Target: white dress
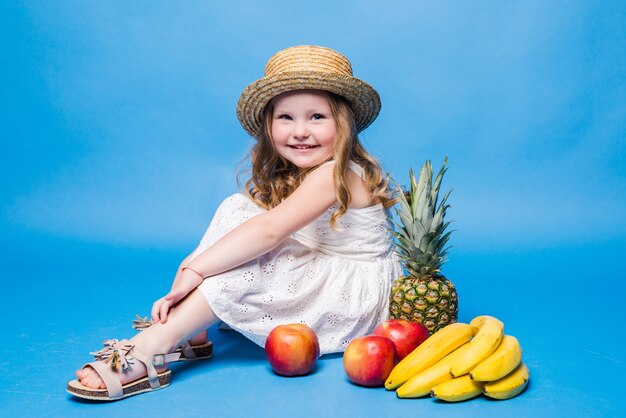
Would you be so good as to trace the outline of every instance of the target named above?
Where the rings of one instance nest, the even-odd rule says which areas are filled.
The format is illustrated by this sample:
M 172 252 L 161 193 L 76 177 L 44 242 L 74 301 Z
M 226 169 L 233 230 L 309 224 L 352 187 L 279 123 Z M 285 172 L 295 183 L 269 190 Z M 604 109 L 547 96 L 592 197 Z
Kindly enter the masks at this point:
M 336 222 L 344 231 L 332 231 L 329 218 L 337 206 L 332 206 L 316 220 L 294 234 L 269 253 L 233 269 L 206 279 L 198 288 L 206 298 L 215 314 L 225 323 L 259 345 L 264 346 L 267 335 L 275 326 L 292 323 L 304 323 L 313 329 L 319 338 L 321 354 L 343 352 L 351 339 L 371 333 L 376 325 L 388 317 L 389 294 L 392 282 L 401 275 L 402 270 L 397 256 L 392 250 L 392 238 L 387 214 L 382 203 L 364 208 L 351 208 Z M 218 208 L 209 227 L 192 257 L 196 256 L 228 232 L 250 218 L 266 211 L 239 192 L 225 199 Z M 362 168 L 351 161 L 350 168 L 362 177 Z

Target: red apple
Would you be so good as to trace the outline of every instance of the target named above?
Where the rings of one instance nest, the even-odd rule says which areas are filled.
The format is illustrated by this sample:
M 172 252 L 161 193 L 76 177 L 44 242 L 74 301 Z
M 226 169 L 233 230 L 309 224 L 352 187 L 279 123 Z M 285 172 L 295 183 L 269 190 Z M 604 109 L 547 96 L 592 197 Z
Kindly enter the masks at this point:
M 265 350 L 267 358 L 273 370 L 278 374 L 285 376 L 295 376 L 304 375 L 310 372 L 313 368 L 319 356 L 320 352 L 318 337 L 313 330 L 304 324 L 295 324 L 279 325 L 272 330 L 268 336 L 265 345 Z
M 389 338 L 394 342 L 398 353 L 399 361 L 404 358 L 429 337 L 429 331 L 422 323 L 399 319 L 391 319 L 383 322 L 376 327 L 373 334 Z
M 345 371 L 350 381 L 359 385 L 373 387 L 378 386 L 382 386 L 391 372 L 397 362 L 397 353 L 393 341 L 388 338 L 380 336 L 369 335 L 364 337 L 357 338 L 351 341 L 344 352 L 343 361 Z

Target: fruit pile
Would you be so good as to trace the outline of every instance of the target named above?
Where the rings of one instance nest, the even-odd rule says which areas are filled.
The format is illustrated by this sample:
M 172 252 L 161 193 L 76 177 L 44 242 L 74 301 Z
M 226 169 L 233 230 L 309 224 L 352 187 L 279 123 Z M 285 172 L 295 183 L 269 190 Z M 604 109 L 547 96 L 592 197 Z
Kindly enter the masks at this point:
M 522 361 L 522 349 L 517 339 L 510 335 L 505 335 L 503 323 L 493 316 L 477 316 L 469 323 L 454 323 L 446 326 L 430 336 L 427 328 L 420 323 L 403 320 L 388 320 L 378 326 L 373 334 L 352 340 L 346 349 L 343 358 L 344 369 L 350 381 L 359 385 L 373 387 L 384 385 L 389 390 L 395 390 L 398 398 L 415 398 L 429 395 L 448 402 L 462 401 L 482 394 L 493 399 L 509 399 L 521 393 L 527 385 L 530 371 Z M 268 336 L 265 348 L 268 360 L 273 370 L 279 375 L 288 376 L 305 375 L 313 369 L 319 355 L 319 343 L 315 332 L 304 324 L 290 324 L 276 327 Z
M 466 400 L 482 394 L 495 399 L 508 399 L 521 393 L 526 386 L 529 378 L 529 370 L 522 361 L 522 350 L 517 338 L 504 334 L 504 327 L 502 322 L 492 316 L 477 316 L 469 324 L 457 323 L 448 325 L 432 335 L 395 366 L 385 382 L 385 387 L 389 390 L 396 390 L 398 398 L 414 398 L 429 395 L 442 400 L 452 402 Z

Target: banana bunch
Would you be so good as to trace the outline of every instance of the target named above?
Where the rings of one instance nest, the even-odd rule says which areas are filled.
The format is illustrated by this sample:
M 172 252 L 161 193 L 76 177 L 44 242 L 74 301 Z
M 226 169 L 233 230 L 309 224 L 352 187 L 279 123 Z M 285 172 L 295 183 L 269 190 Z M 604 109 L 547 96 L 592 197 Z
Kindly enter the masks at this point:
M 482 394 L 495 399 L 508 399 L 517 395 L 525 389 L 529 378 L 529 370 L 522 360 L 522 350 L 517 338 L 504 334 L 504 324 L 494 317 L 484 315 L 476 317 L 468 324 L 458 323 L 450 324 L 434 334 L 396 365 L 384 385 L 389 390 L 396 390 L 398 398 L 415 398 L 430 395 L 439 399 L 451 402 L 466 400 Z

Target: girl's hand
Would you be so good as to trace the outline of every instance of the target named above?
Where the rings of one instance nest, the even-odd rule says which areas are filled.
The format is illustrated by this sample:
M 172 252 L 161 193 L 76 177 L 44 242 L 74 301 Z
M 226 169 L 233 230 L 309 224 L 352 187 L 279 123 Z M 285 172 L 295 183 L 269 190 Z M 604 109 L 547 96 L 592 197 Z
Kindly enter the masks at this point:
M 184 270 L 174 282 L 170 291 L 167 295 L 154 302 L 151 313 L 153 323 L 167 323 L 167 317 L 171 309 L 177 304 L 194 289 L 201 284 L 203 280 L 201 276 L 190 270 Z
M 166 322 L 167 318 L 167 314 L 171 308 L 171 304 L 167 301 L 164 296 L 153 303 L 151 314 L 151 318 L 153 323 Z M 165 312 L 162 317 L 161 312 Z

